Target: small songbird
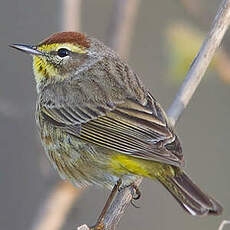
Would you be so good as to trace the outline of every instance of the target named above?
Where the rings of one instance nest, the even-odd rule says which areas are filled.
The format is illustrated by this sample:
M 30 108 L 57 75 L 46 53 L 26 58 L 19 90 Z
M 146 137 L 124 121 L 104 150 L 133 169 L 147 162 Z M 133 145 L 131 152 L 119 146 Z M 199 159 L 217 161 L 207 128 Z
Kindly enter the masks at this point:
M 33 56 L 33 67 L 37 88 L 38 97 L 36 107 L 36 122 L 39 128 L 42 143 L 49 159 L 62 178 L 66 179 L 76 186 L 95 184 L 112 189 L 117 182 L 121 181 L 121 188 L 131 185 L 140 176 L 158 180 L 173 196 L 186 211 L 193 215 L 220 215 L 222 211 L 221 205 L 212 198 L 201 191 L 191 180 L 183 170 L 184 160 L 180 142 L 163 109 L 143 84 L 137 75 L 125 61 L 120 58 L 118 54 L 96 39 L 77 32 L 61 32 L 52 35 L 37 45 L 32 46 L 28 45 L 15 44 L 10 46 Z

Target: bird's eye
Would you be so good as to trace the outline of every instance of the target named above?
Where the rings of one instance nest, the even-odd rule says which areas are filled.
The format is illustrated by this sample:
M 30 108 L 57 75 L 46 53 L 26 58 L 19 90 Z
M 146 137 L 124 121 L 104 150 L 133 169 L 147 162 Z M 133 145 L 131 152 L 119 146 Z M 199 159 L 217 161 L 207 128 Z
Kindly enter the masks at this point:
M 60 48 L 57 52 L 57 55 L 62 58 L 68 56 L 70 52 L 69 50 L 64 48 Z

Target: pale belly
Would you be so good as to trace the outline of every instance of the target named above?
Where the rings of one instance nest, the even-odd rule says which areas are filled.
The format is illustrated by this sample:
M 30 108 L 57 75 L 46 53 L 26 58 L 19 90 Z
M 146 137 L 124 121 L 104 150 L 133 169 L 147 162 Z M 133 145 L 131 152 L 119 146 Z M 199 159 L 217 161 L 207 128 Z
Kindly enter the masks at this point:
M 121 177 L 123 186 L 127 186 L 134 182 L 137 178 L 137 176 L 131 173 L 127 172 L 118 173 L 114 172 L 111 166 L 111 159 L 114 154 L 102 147 L 96 146 L 93 144 L 85 142 L 73 136 L 62 131 L 61 129 L 48 127 L 45 124 L 41 133 L 41 139 L 46 153 L 49 159 L 53 166 L 59 173 L 62 178 L 68 180 L 73 184 L 78 187 L 86 186 L 92 184 L 99 185 L 111 189 Z

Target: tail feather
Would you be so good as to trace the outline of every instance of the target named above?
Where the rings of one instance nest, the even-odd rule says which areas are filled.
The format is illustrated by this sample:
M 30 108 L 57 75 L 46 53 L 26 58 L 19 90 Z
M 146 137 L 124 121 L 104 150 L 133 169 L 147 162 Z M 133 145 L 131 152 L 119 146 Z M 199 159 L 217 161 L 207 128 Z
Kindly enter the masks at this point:
M 220 215 L 222 212 L 222 208 L 220 204 L 212 198 L 201 191 L 198 186 L 194 184 L 191 180 L 184 172 L 180 172 L 175 177 L 159 178 L 159 180 L 164 186 L 174 197 L 185 210 L 192 215 Z

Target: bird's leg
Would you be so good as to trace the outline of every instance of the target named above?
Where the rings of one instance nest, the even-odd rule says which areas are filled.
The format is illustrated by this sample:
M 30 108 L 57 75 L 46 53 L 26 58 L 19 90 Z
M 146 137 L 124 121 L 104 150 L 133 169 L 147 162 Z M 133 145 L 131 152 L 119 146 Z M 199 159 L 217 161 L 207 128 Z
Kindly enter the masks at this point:
M 113 199 L 116 194 L 118 190 L 119 192 L 119 188 L 122 182 L 122 181 L 120 178 L 114 186 L 110 194 L 102 211 L 99 217 L 95 226 L 90 229 L 95 230 L 103 230 L 104 228 L 104 222 L 103 224 L 104 217 L 113 200 Z
M 140 207 L 138 206 L 134 203 L 134 201 L 139 199 L 141 197 L 141 193 L 138 187 L 135 183 L 132 183 L 130 184 L 120 188 L 118 188 L 118 191 L 121 191 L 122 189 L 130 187 L 132 189 L 131 192 L 132 198 L 130 202 L 131 203 L 133 207 L 138 208 Z
M 139 206 L 137 206 L 134 202 L 134 200 L 138 200 L 141 196 L 141 193 L 139 189 L 136 185 L 136 184 L 133 183 L 131 186 L 133 188 L 132 193 L 132 199 L 130 203 L 132 204 L 132 206 L 136 207 L 134 208 L 139 208 Z
M 133 200 L 137 200 L 141 197 L 141 193 L 139 189 L 136 184 L 133 184 L 131 185 L 134 190 L 135 190 L 135 195 L 134 192 L 132 198 Z

